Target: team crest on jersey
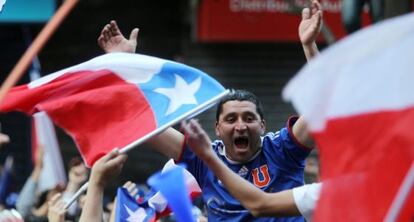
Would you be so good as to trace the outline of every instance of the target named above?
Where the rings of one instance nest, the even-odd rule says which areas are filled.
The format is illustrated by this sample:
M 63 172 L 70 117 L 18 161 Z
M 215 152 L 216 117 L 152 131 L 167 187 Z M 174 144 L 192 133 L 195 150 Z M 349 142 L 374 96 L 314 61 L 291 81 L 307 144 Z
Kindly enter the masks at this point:
M 245 177 L 248 173 L 248 168 L 245 166 L 244 166 L 238 171 L 238 175 L 242 177 Z
M 224 186 L 221 180 L 217 179 L 218 184 L 223 187 L 224 187 Z
M 254 168 L 252 171 L 253 182 L 257 187 L 262 188 L 266 186 L 270 183 L 270 176 L 268 171 L 268 167 L 267 165 L 263 165 L 258 168 Z

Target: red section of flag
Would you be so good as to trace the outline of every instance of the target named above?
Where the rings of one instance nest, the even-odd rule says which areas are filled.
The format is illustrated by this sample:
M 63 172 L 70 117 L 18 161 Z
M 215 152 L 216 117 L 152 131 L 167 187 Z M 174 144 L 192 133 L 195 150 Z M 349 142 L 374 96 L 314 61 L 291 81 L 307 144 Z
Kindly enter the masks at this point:
M 82 71 L 63 75 L 49 82 L 35 88 L 29 89 L 27 85 L 16 87 L 9 92 L 0 108 L 2 112 L 16 110 L 31 114 L 39 110 L 47 112 L 54 123 L 66 131 L 75 141 L 84 159 L 89 166 L 93 165 L 94 161 L 116 147 L 120 148 L 127 145 L 157 128 L 152 109 L 137 85 L 127 83 L 109 70 L 101 70 L 99 71 Z
M 408 108 L 403 110 L 371 113 L 357 115 L 329 120 L 323 132 L 316 133 L 315 137 L 319 148 L 322 165 L 322 178 L 324 185 L 315 215 L 315 221 L 383 221 L 414 159 L 414 139 L 412 127 L 414 120 L 414 108 Z M 402 207 L 404 213 L 400 218 L 413 217 L 413 191 Z

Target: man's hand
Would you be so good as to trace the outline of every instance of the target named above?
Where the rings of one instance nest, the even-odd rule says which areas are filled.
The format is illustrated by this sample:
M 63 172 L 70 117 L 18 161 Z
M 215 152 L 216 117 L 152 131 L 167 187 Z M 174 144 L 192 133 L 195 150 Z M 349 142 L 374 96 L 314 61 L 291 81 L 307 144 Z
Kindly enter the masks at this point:
M 211 155 L 215 155 L 212 149 L 211 148 L 211 141 L 209 137 L 198 122 L 197 120 L 191 119 L 191 120 L 187 122 L 183 121 L 181 124 L 181 128 L 185 135 L 186 141 L 189 146 L 190 149 L 198 156 L 202 159 L 205 160 Z
M 316 0 L 312 1 L 311 9 L 308 8 L 304 8 L 302 12 L 302 18 L 301 22 L 299 26 L 299 35 L 301 43 L 305 46 L 310 46 L 314 43 L 315 43 L 317 37 L 321 30 L 322 26 L 322 11 L 320 3 Z
M 123 188 L 127 189 L 127 190 L 131 197 L 135 198 L 138 193 L 138 191 L 137 187 L 135 183 L 130 181 L 127 181 L 123 186 Z
M 48 216 L 47 214 L 48 220 L 50 222 L 64 222 L 64 218 L 66 211 L 64 207 L 65 203 L 62 201 L 60 193 L 56 193 L 48 202 Z
M 114 52 L 120 52 L 135 53 L 136 45 L 137 47 L 138 28 L 135 28 L 131 31 L 129 39 L 126 39 L 121 32 L 116 22 L 113 19 L 109 24 L 105 25 L 101 32 L 100 36 L 98 38 L 98 44 L 101 48 L 103 50 L 107 53 Z
M 125 154 L 120 154 L 118 150 L 119 149 L 114 149 L 114 150 L 102 157 L 97 161 L 95 163 L 92 169 L 90 180 L 90 182 L 93 186 L 97 186 L 101 188 L 105 187 L 105 186 L 108 182 L 113 180 L 113 178 L 119 174 L 123 166 L 123 163 L 126 161 L 127 157 Z

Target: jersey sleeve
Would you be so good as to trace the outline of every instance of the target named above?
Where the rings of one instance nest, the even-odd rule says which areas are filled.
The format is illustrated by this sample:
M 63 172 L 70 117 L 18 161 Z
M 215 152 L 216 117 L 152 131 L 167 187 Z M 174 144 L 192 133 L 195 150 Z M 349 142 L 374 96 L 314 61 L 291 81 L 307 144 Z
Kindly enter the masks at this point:
M 313 214 L 314 210 L 316 207 L 317 202 L 319 198 L 322 183 L 314 183 L 312 184 L 308 184 L 303 186 L 297 187 L 292 190 L 295 203 L 299 211 L 306 220 L 307 222 L 311 221 Z
M 204 184 L 204 179 L 206 175 L 207 166 L 205 166 L 201 159 L 200 159 L 189 149 L 188 144 L 184 143 L 180 157 L 176 162 L 179 163 L 183 163 L 186 165 L 187 171 L 188 171 L 193 175 L 200 187 L 202 187 L 202 184 Z
M 272 155 L 277 158 L 279 163 L 282 163 L 290 169 L 295 168 L 303 168 L 305 159 L 309 154 L 312 149 L 305 146 L 298 142 L 294 136 L 292 130 L 292 128 L 298 117 L 295 116 L 290 118 L 287 122 L 287 126 L 276 132 L 271 132 L 267 134 L 263 139 L 263 147 L 267 153 L 268 152 L 276 153 L 279 155 Z

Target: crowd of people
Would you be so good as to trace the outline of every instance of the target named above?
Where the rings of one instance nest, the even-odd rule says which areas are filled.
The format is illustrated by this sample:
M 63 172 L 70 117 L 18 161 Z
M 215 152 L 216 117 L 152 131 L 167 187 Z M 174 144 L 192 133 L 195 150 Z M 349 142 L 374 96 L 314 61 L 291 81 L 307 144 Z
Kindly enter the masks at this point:
M 213 221 L 299 221 L 310 220 L 318 197 L 321 184 L 304 185 L 305 160 L 313 149 L 314 143 L 303 118 L 295 116 L 288 119 L 285 127 L 266 133 L 266 123 L 261 103 L 253 93 L 243 90 L 233 90 L 219 102 L 216 113 L 215 134 L 219 139 L 212 142 L 196 119 L 181 123 L 181 131 L 170 128 L 150 139 L 148 143 L 151 147 L 179 163 L 185 163 L 189 172 L 195 177 L 201 189 L 207 219 Z M 73 159 L 68 166 L 68 183 L 60 185 L 40 194 L 36 193 L 40 172 L 42 168 L 42 150 L 40 146 L 32 173 L 21 191 L 16 203 L 16 210 L 8 214 L 26 221 L 91 221 L 114 220 L 114 212 L 112 207 L 112 216 L 105 216 L 103 205 L 105 186 L 119 174 L 127 157 L 116 149 L 96 161 L 88 178 L 88 170 L 80 159 Z M 302 18 L 298 30 L 305 56 L 309 60 L 319 53 L 315 42 L 322 25 L 322 10 L 318 1 L 314 0 L 310 8 L 305 8 L 302 13 Z M 103 28 L 97 44 L 107 53 L 116 52 L 134 53 L 137 43 L 138 29 L 133 29 L 128 40 L 123 36 L 115 21 L 112 21 Z M 87 193 L 66 210 L 65 204 L 86 181 L 89 181 Z M 136 185 L 128 181 L 125 186 L 133 197 L 136 193 Z M 6 143 L 10 140 L 6 135 L 0 134 L 0 143 Z

